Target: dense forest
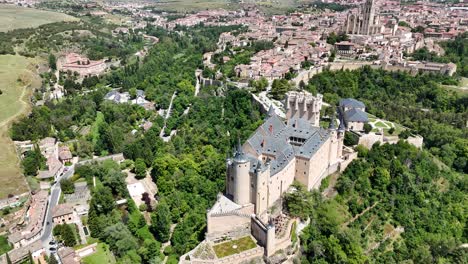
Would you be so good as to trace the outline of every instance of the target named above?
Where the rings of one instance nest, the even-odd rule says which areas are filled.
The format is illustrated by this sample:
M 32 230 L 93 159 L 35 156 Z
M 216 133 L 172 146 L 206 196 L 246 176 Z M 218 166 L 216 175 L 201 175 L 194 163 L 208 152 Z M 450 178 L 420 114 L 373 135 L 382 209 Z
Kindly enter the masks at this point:
M 324 100 L 329 103 L 336 104 L 340 98 L 355 98 L 363 101 L 366 105 L 366 111 L 378 117 L 399 123 L 413 130 L 424 137 L 425 147 L 433 154 L 439 157 L 446 164 L 461 172 L 468 173 L 468 130 L 465 123 L 468 118 L 468 96 L 448 91 L 440 86 L 440 82 L 454 82 L 452 78 L 436 75 L 424 74 L 413 76 L 403 72 L 388 72 L 381 70 L 373 70 L 367 67 L 354 71 L 327 71 L 313 77 L 305 88 L 314 93 L 319 92 L 324 94 Z
M 417 149 L 407 143 L 401 142 L 394 145 L 375 146 L 369 151 L 360 152 L 360 159 L 353 162 L 339 178 L 336 187 L 339 195 L 325 200 L 319 192 L 309 193 L 298 185 L 298 192 L 285 195 L 285 204 L 291 214 L 305 218 L 310 217 L 311 223 L 304 231 L 301 237 L 303 249 L 301 263 L 466 263 L 468 256 L 467 251 L 459 246 L 467 240 L 466 225 L 467 217 L 466 191 L 467 176 L 438 166 L 429 153 Z

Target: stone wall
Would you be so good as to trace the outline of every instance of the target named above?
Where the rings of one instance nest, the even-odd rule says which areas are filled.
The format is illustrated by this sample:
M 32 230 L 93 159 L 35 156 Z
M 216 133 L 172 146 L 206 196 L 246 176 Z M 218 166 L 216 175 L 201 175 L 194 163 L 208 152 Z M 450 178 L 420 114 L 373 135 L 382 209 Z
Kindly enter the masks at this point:
M 249 204 L 233 212 L 223 213 L 217 214 L 207 215 L 207 230 L 206 237 L 210 239 L 214 239 L 223 236 L 233 236 L 232 232 L 237 233 L 249 233 L 251 215 L 254 211 L 254 204 Z
M 220 259 L 209 260 L 193 259 L 187 262 L 187 261 L 182 260 L 178 263 L 204 264 L 240 264 L 244 262 L 246 262 L 255 258 L 261 258 L 264 254 L 264 249 L 260 247 L 258 247 L 242 252 L 238 254 L 231 255 Z

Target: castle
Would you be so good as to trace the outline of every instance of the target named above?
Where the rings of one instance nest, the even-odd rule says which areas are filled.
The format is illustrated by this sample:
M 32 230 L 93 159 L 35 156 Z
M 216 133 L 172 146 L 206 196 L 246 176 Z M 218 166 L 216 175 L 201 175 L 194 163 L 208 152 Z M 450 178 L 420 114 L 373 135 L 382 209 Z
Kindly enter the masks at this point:
M 345 26 L 344 31 L 346 34 L 369 35 L 373 35 L 378 34 L 383 32 L 383 25 L 380 24 L 380 19 L 379 15 L 376 15 L 375 9 L 375 5 L 374 0 L 367 0 L 364 4 L 359 10 L 359 14 L 350 13 L 347 17 Z
M 319 188 L 322 179 L 332 173 L 343 170 L 356 156 L 354 152 L 343 145 L 345 128 L 342 122 L 337 130 L 333 119 L 328 129 L 320 127 L 320 110 L 322 106 L 322 95 L 313 96 L 307 92 L 288 92 L 285 105 L 286 111 L 286 120 L 278 117 L 271 106 L 268 112 L 265 121 L 243 145 L 239 143 L 232 158 L 227 159 L 226 187 L 225 194 L 220 194 L 216 203 L 207 213 L 207 231 L 205 241 L 180 259 L 180 263 L 238 263 L 258 257 L 270 257 L 280 250 L 285 250 L 294 246 L 291 240 L 294 230 L 295 220 L 275 208 L 281 208 L 281 197 L 295 181 L 302 183 L 309 190 Z M 219 256 L 215 249 L 222 243 L 236 243 L 236 239 L 248 237 L 256 241 L 255 247 L 229 256 Z

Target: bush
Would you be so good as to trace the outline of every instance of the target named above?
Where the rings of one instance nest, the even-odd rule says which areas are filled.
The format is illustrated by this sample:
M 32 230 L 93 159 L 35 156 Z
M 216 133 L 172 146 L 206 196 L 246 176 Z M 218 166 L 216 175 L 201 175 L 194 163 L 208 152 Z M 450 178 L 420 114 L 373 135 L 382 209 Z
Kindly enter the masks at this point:
M 370 124 L 366 123 L 364 125 L 364 130 L 367 135 L 372 129 L 372 126 Z
M 171 245 L 169 245 L 165 247 L 164 251 L 164 255 L 171 255 L 173 253 L 173 249 Z
M 351 132 L 345 132 L 344 144 L 347 146 L 353 146 L 357 145 L 359 141 L 359 137 L 355 134 Z
M 365 147 L 363 145 L 359 145 L 355 147 L 355 149 L 358 153 L 358 157 L 367 157 L 369 150 Z
M 142 204 L 139 206 L 139 210 L 142 212 L 147 211 L 148 208 L 146 204 L 142 203 L 144 204 Z

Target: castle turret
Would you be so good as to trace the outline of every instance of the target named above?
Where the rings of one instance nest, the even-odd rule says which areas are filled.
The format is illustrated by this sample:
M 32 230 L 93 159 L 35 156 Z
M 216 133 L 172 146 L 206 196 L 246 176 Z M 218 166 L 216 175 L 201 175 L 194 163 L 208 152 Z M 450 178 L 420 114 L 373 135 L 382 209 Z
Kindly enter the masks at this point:
M 232 191 L 233 201 L 238 204 L 242 205 L 250 203 L 250 177 L 249 173 L 250 167 L 250 161 L 243 151 L 239 141 L 237 149 L 233 158 L 230 165 L 230 170 L 232 186 Z
M 255 170 L 255 174 L 256 180 L 253 200 L 255 204 L 255 214 L 260 215 L 267 211 L 268 207 L 268 181 L 270 177 L 270 172 L 269 163 L 263 165 L 261 160 L 258 160 L 257 165 Z

